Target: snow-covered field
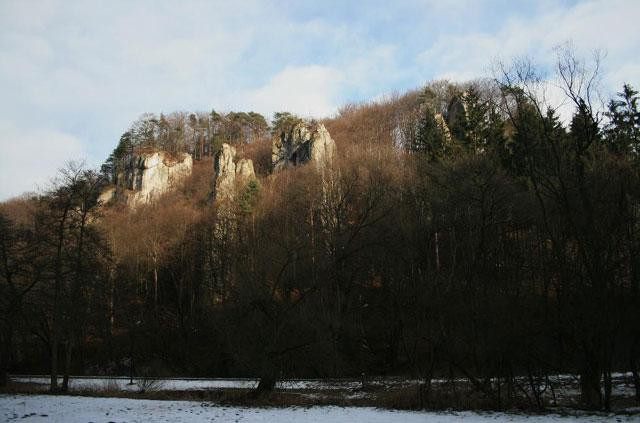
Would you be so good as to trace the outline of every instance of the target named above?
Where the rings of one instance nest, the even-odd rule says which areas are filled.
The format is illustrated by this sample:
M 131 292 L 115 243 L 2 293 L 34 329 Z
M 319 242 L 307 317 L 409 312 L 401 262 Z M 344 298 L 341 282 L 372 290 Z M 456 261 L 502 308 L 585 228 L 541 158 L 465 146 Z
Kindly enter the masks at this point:
M 480 414 L 471 412 L 443 413 L 381 410 L 372 408 L 338 407 L 282 408 L 248 408 L 219 406 L 189 401 L 165 401 L 63 396 L 31 395 L 1 395 L 0 400 L 0 421 L 80 423 L 95 422 L 233 422 L 253 423 L 262 422 L 273 422 L 286 423 L 290 422 L 313 423 L 349 422 L 384 423 L 391 422 L 414 423 L 445 423 L 461 421 L 471 423 L 525 421 L 529 423 L 572 423 L 621 422 L 640 421 L 640 416 L 594 416 L 564 417 L 555 415 L 531 416 L 497 413 L 488 413 Z

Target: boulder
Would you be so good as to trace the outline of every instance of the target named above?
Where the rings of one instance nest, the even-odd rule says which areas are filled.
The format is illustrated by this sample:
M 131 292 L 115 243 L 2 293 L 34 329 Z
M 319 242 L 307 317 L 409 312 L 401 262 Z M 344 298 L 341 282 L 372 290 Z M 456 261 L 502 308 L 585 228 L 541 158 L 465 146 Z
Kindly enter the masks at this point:
M 309 162 L 313 162 L 319 170 L 330 163 L 335 155 L 336 151 L 336 144 L 323 124 L 300 122 L 280 131 L 274 138 L 272 142 L 272 167 L 275 172 L 286 168 L 305 164 Z
M 225 142 L 216 154 L 214 162 L 214 167 L 215 175 L 213 195 L 214 199 L 233 198 L 238 183 L 243 183 L 255 178 L 255 174 L 252 160 L 248 159 L 239 159 L 236 163 L 236 149 Z
M 174 156 L 161 151 L 150 153 L 144 153 L 133 156 L 127 165 L 117 176 L 115 197 L 125 202 L 131 207 L 149 203 L 175 186 L 192 172 L 193 162 L 190 154 L 184 153 Z

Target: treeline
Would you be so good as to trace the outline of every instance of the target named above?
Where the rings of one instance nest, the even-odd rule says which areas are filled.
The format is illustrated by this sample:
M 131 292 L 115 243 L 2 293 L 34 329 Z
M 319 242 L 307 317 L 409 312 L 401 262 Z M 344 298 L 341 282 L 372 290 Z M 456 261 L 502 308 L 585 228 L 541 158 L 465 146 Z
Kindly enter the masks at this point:
M 0 229 L 3 369 L 28 372 L 94 373 L 98 372 L 167 375 L 261 377 L 260 391 L 272 389 L 277 379 L 296 377 L 352 377 L 366 375 L 403 375 L 421 379 L 419 398 L 422 407 L 447 406 L 432 381 L 465 378 L 486 406 L 500 410 L 523 402 L 544 409 L 549 376 L 562 373 L 578 374 L 583 407 L 611 409 L 613 371 L 632 372 L 640 402 L 640 275 L 638 219 L 640 210 L 640 113 L 637 93 L 627 84 L 602 115 L 592 104 L 591 77 L 572 60 L 560 57 L 559 74 L 574 113 L 567 125 L 541 100 L 537 77 L 526 63 L 504 71 L 494 81 L 465 84 L 433 83 L 421 91 L 367 105 L 350 106 L 324 122 L 338 144 L 338 159 L 322 173 L 304 166 L 258 179 L 229 201 L 211 204 L 204 201 L 211 184 L 212 162 L 201 160 L 184 186 L 155 203 L 130 211 L 96 206 L 96 174 L 80 170 L 69 173 L 47 195 L 3 204 Z
M 113 182 L 116 176 L 117 169 L 125 165 L 134 153 L 147 150 L 160 150 L 174 154 L 183 153 L 189 153 L 197 160 L 214 155 L 224 142 L 236 145 L 250 144 L 269 136 L 269 125 L 263 115 L 255 112 L 236 112 L 220 113 L 213 110 L 209 113 L 197 112 L 198 113 L 176 112 L 166 115 L 162 113 L 158 116 L 150 113 L 142 115 L 121 137 L 117 146 L 102 166 L 102 173 Z

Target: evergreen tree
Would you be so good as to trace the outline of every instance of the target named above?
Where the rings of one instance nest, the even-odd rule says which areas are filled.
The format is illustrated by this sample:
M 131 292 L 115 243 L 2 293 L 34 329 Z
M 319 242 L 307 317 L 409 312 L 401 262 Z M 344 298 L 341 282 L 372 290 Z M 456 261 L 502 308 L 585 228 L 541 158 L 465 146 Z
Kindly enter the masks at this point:
M 577 158 L 583 156 L 586 152 L 600 137 L 600 131 L 598 123 L 594 118 L 590 109 L 584 100 L 580 100 L 576 112 L 573 117 L 570 125 L 571 143 L 571 148 L 576 156 Z
M 461 139 L 465 145 L 466 149 L 476 154 L 485 151 L 489 129 L 488 124 L 487 115 L 489 110 L 487 102 L 482 100 L 479 93 L 474 87 L 470 87 L 466 92 L 463 98 L 463 102 L 465 107 L 464 133 Z
M 623 85 L 623 91 L 617 94 L 618 98 L 612 99 L 609 103 L 607 115 L 611 121 L 606 128 L 606 143 L 611 151 L 618 154 L 631 154 L 637 157 L 640 152 L 640 111 L 638 107 L 638 91 L 636 91 L 628 84 Z
M 239 207 L 243 214 L 249 214 L 252 212 L 260 197 L 260 186 L 255 179 L 251 179 L 247 184 L 245 189 L 242 193 L 239 199 Z
M 117 169 L 127 161 L 133 153 L 134 147 L 131 131 L 126 131 L 121 137 L 117 146 L 101 166 L 100 173 L 103 179 L 111 183 L 115 183 L 116 177 Z
M 434 112 L 429 106 L 423 108 L 422 115 L 417 124 L 416 134 L 409 147 L 411 151 L 425 154 L 429 161 L 436 161 L 440 159 L 446 154 L 447 145 L 444 129 L 437 121 Z

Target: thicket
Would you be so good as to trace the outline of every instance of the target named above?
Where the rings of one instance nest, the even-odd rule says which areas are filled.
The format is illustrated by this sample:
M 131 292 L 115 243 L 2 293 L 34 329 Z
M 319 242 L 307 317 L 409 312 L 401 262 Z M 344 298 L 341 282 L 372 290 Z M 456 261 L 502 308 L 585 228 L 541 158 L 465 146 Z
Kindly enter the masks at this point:
M 627 84 L 602 114 L 593 103 L 592 75 L 574 57 L 559 56 L 558 73 L 574 110 L 569 122 L 563 124 L 554 108 L 541 102 L 539 79 L 526 62 L 502 71 L 495 80 L 467 84 L 433 83 L 422 90 L 372 103 L 344 107 L 336 117 L 323 121 L 338 144 L 338 159 L 324 173 L 305 166 L 261 177 L 231 202 L 208 204 L 213 165 L 204 153 L 184 186 L 149 205 L 132 210 L 99 207 L 96 200 L 104 179 L 94 172 L 70 168 L 48 194 L 5 202 L 0 209 L 1 368 L 4 372 L 121 373 L 203 376 L 260 376 L 260 390 L 270 390 L 277 379 L 293 377 L 353 377 L 362 375 L 403 375 L 421 379 L 420 402 L 430 407 L 433 379 L 464 377 L 493 408 L 508 408 L 524 391 L 532 406 L 545 407 L 542 391 L 547 376 L 560 373 L 579 374 L 582 405 L 591 409 L 611 408 L 613 371 L 632 371 L 640 401 L 640 305 L 639 214 L 640 115 L 637 92 Z M 452 101 L 459 101 L 463 110 L 444 132 L 433 113 L 446 114 Z M 246 139 L 248 156 L 268 157 L 268 141 Z M 167 148 L 158 135 L 158 147 Z

